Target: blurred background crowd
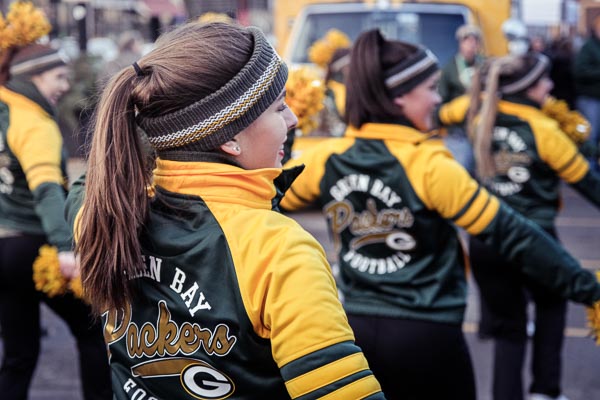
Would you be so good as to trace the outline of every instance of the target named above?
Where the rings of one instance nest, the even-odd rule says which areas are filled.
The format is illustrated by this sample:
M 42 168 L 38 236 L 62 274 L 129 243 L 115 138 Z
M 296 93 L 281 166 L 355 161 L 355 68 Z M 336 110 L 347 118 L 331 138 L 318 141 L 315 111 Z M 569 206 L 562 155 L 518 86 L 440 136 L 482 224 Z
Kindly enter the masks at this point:
M 575 109 L 577 92 L 572 68 L 575 57 L 592 31 L 593 19 L 600 14 L 600 2 L 592 0 L 506 0 L 490 2 L 481 0 L 455 1 L 442 0 L 424 1 L 338 1 L 226 0 L 35 0 L 34 4 L 45 11 L 52 25 L 48 38 L 53 47 L 60 47 L 73 61 L 72 90 L 61 100 L 59 117 L 68 150 L 73 157 L 83 157 L 85 136 L 82 132 L 91 113 L 99 86 L 113 73 L 136 60 L 140 55 L 150 50 L 154 41 L 161 32 L 190 19 L 228 17 L 244 25 L 254 25 L 262 29 L 286 60 L 293 65 L 310 63 L 309 49 L 331 29 L 338 29 L 352 41 L 364 30 L 377 27 L 391 37 L 425 45 L 433 51 L 444 66 L 458 51 L 458 43 L 455 39 L 455 31 L 461 25 L 468 23 L 479 27 L 482 33 L 477 51 L 482 56 L 504 55 L 509 49 L 508 38 L 526 39 L 530 50 L 545 53 L 553 61 L 552 76 L 555 86 L 552 94 Z M 508 34 L 501 29 L 508 19 L 517 24 L 516 31 Z M 11 0 L 0 0 L 0 10 L 6 13 Z M 305 127 L 303 134 L 315 134 L 312 126 L 309 133 Z M 322 67 L 319 72 L 323 76 L 325 71 Z

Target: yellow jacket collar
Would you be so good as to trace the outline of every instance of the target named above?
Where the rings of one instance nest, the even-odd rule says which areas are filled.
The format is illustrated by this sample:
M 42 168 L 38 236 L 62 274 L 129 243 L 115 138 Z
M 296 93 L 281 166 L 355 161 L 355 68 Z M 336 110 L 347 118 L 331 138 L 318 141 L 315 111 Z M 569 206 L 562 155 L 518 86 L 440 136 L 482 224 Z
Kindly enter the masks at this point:
M 46 116 L 51 117 L 39 104 L 30 99 L 25 96 L 15 92 L 3 86 L 0 86 L 0 98 L 11 106 L 19 108 L 23 108 L 28 109 L 34 112 L 42 114 Z
M 154 172 L 154 184 L 159 186 L 169 191 L 182 194 L 200 196 L 206 201 L 217 201 L 225 203 L 245 204 L 251 207 L 268 209 L 272 209 L 272 200 L 277 196 L 277 189 L 273 181 L 282 174 L 283 169 L 269 168 L 253 170 L 247 170 L 231 165 L 221 163 L 201 162 L 182 162 L 158 159 L 156 168 Z
M 498 104 L 498 110 L 503 113 L 517 116 L 522 118 L 526 120 L 530 120 L 534 118 L 547 117 L 540 109 L 533 106 L 500 100 Z
M 349 126 L 344 136 L 366 139 L 385 140 L 392 140 L 406 142 L 415 144 L 420 143 L 430 138 L 436 134 L 436 132 L 428 133 L 421 132 L 411 127 L 397 124 L 366 123 L 359 129 Z

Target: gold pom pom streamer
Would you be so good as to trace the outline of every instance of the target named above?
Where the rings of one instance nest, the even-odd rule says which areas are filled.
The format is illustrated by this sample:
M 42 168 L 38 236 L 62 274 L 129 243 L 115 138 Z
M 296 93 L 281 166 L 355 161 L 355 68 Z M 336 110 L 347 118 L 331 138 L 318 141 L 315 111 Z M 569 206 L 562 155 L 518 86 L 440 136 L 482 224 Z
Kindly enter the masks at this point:
M 197 22 L 201 23 L 205 23 L 218 22 L 231 24 L 235 22 L 229 15 L 222 13 L 211 12 L 207 12 L 198 17 Z
M 19 47 L 27 45 L 48 34 L 51 30 L 51 26 L 44 12 L 40 9 L 34 6 L 31 2 L 25 1 L 18 1 L 12 3 L 9 8 L 6 18 L 0 13 L 0 49 L 4 50 L 13 47 Z
M 331 61 L 332 58 L 335 51 L 341 48 L 350 48 L 351 42 L 346 34 L 336 29 L 330 29 L 322 39 L 315 41 L 308 51 L 308 56 L 310 61 L 322 68 L 326 68 Z
M 570 110 L 567 103 L 563 100 L 559 100 L 553 97 L 549 97 L 544 103 L 541 110 L 548 116 L 558 122 L 561 129 L 573 142 L 579 146 L 587 140 L 590 134 L 591 128 L 590 124 L 584 116 L 575 110 Z
M 587 317 L 588 325 L 591 329 L 591 336 L 596 340 L 596 344 L 600 346 L 600 301 L 596 301 L 593 306 L 587 308 L 586 313 L 587 311 Z M 600 282 L 600 271 L 596 271 L 596 277 Z
M 319 76 L 316 71 L 307 67 L 299 67 L 290 70 L 289 76 L 286 85 L 286 102 L 298 119 L 298 123 L 297 128 L 305 135 L 309 133 L 317 127 L 318 123 L 318 114 L 323 108 L 323 103 L 325 96 L 325 86 L 322 80 Z
M 69 281 L 61 274 L 58 256 L 58 252 L 55 246 L 44 245 L 40 247 L 38 256 L 35 260 L 33 266 L 33 278 L 36 290 L 43 292 L 49 297 L 53 297 L 63 295 L 69 291 L 71 291 L 75 297 L 83 299 L 83 290 L 80 276 Z

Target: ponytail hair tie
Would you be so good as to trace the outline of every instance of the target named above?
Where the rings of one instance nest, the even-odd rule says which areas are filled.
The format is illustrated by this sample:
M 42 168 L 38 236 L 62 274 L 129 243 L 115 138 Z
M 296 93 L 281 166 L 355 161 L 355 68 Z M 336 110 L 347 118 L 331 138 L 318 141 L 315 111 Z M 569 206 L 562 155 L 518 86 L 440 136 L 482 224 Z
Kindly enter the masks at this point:
M 133 62 L 133 64 L 132 65 L 135 71 L 137 76 L 140 77 L 144 76 L 145 75 L 141 68 L 140 67 L 137 63 L 138 62 Z

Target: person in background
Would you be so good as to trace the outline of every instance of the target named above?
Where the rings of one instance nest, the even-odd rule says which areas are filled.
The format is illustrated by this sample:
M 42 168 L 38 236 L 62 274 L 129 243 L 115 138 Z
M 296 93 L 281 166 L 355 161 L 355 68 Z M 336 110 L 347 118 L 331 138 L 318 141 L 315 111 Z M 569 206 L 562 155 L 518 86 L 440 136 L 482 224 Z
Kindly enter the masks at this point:
M 292 159 L 286 166 L 305 164 L 307 168 L 292 184 L 281 203 L 283 210 L 292 211 L 317 203 L 327 219 L 339 265 L 339 285 L 350 324 L 374 374 L 388 399 L 450 399 L 473 400 L 476 395 L 472 364 L 462 329 L 466 300 L 465 256 L 455 226 L 461 227 L 517 265 L 520 273 L 563 296 L 588 305 L 600 299 L 600 286 L 591 272 L 585 270 L 552 237 L 507 206 L 474 180 L 450 154 L 432 130 L 433 118 L 441 100 L 437 90 L 439 71 L 437 60 L 429 50 L 401 41 L 386 40 L 377 29 L 361 33 L 353 45 L 347 82 L 346 117 L 349 127 L 344 137 L 330 139 Z
M 330 61 L 327 66 L 324 81 L 326 88 L 323 113 L 322 111 L 320 130 L 327 134 L 325 135 L 338 137 L 343 135 L 346 129 L 343 117 L 345 105 L 345 78 L 349 64 L 350 54 L 350 47 L 344 47 L 336 50 L 333 54 Z
M 121 33 L 118 38 L 117 43 L 118 49 L 118 53 L 115 59 L 108 61 L 103 65 L 99 74 L 100 87 L 103 87 L 113 75 L 122 69 L 130 65 L 141 57 L 142 53 L 142 46 L 144 42 L 142 35 L 137 31 L 129 30 Z
M 49 297 L 35 289 L 32 266 L 41 246 L 49 243 L 57 248 L 60 270 L 68 280 L 79 274 L 72 246 L 72 235 L 63 213 L 68 184 L 65 171 L 66 158 L 61 135 L 56 121 L 55 108 L 60 98 L 70 87 L 69 79 L 70 69 L 62 53 L 46 45 L 31 44 L 19 49 L 12 58 L 4 58 L 9 67 L 9 78 L 0 89 L 0 321 L 4 351 L 0 374 L 0 392 L 3 400 L 26 399 L 40 350 L 40 301 L 44 303 L 65 321 L 77 341 L 83 395 L 86 400 L 112 398 L 107 356 L 100 323 L 91 317 L 91 308 L 85 303 L 71 294 Z
M 531 37 L 529 41 L 530 42 L 529 51 L 535 53 L 540 53 L 545 54 L 547 50 L 547 43 L 546 38 L 542 35 L 536 34 Z
M 460 96 L 465 94 L 470 88 L 472 79 L 477 68 L 481 65 L 483 58 L 480 53 L 482 36 L 479 27 L 472 25 L 461 25 L 456 32 L 456 39 L 458 42 L 459 52 L 443 67 L 439 83 L 439 91 L 443 104 L 447 103 Z M 446 145 L 458 162 L 472 174 L 474 173 L 474 161 L 471 143 L 468 138 L 465 126 L 460 124 L 456 124 L 445 127 L 447 133 L 444 139 Z
M 552 237 L 557 238 L 555 221 L 560 205 L 560 185 L 562 179 L 596 206 L 600 207 L 600 177 L 594 174 L 575 144 L 560 128 L 558 121 L 545 114 L 542 109 L 554 84 L 549 77 L 550 60 L 541 53 L 530 53 L 520 57 L 505 57 L 492 62 L 484 75 L 485 89 L 477 125 L 475 152 L 478 165 L 478 177 L 489 190 Z M 531 382 L 528 400 L 567 400 L 561 393 L 561 378 L 562 352 L 567 302 L 564 298 L 535 281 L 523 276 L 519 268 L 477 237 L 472 237 L 469 250 L 473 274 L 480 289 L 481 300 L 487 313 L 486 333 L 494 338 L 493 400 L 520 400 L 524 399 L 522 374 L 527 345 L 528 305 L 530 298 L 535 305 L 535 332 L 532 338 Z M 501 93 L 498 100 L 495 93 Z
M 551 63 L 549 78 L 554 82 L 554 86 L 549 94 L 560 100 L 564 100 L 571 110 L 576 108 L 575 102 L 576 98 L 575 85 L 573 71 L 574 53 L 572 41 L 569 37 L 561 36 L 551 41 L 548 49 L 547 54 L 550 59 Z
M 68 197 L 67 214 L 74 227 L 84 287 L 94 302 L 95 312 L 104 315 L 116 399 L 130 399 L 135 393 L 146 398 L 177 399 L 185 398 L 272 399 L 297 398 L 384 399 L 382 392 L 354 338 L 339 300 L 334 280 L 321 245 L 294 221 L 278 212 L 280 197 L 300 170 L 283 171 L 281 165 L 286 134 L 298 121 L 285 102 L 287 68 L 259 29 L 221 23 L 188 23 L 161 36 L 152 51 L 113 77 L 104 91 L 97 110 L 86 179 L 80 181 Z M 135 127 L 143 129 L 157 154 L 155 171 L 149 175 L 145 164 L 146 156 Z
M 577 97 L 576 102 L 577 109 L 584 115 L 591 125 L 591 131 L 589 139 L 592 143 L 593 147 L 598 147 L 600 139 L 600 15 L 594 18 L 592 24 L 590 37 L 576 54 L 573 69 Z M 591 158 L 589 161 L 596 171 L 600 171 L 600 166 L 596 159 Z

